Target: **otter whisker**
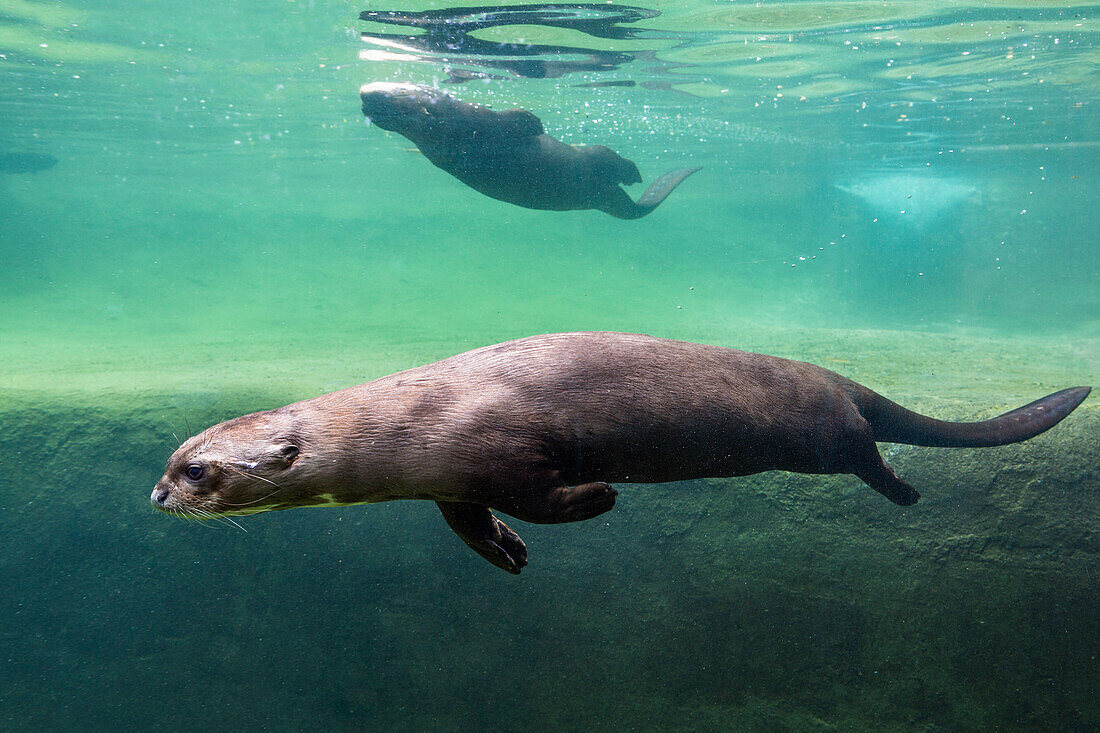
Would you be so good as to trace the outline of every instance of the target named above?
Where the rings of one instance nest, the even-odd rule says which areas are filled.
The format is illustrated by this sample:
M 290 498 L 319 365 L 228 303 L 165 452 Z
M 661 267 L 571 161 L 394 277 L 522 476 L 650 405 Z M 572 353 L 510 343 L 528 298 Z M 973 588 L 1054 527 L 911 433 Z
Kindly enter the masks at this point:
M 225 524 L 225 522 L 221 516 L 205 510 L 196 508 L 191 510 L 194 514 L 194 515 L 203 520 L 208 521 L 212 520 L 214 524 L 207 525 L 208 526 L 213 526 L 216 524 Z
M 175 441 L 176 441 L 177 447 L 181 446 L 188 436 L 186 434 L 184 440 L 181 440 L 178 436 L 174 422 L 166 416 L 164 417 L 169 424 L 169 432 L 172 436 Z
M 201 513 L 202 516 L 219 522 L 225 524 L 230 524 L 247 533 L 247 530 L 242 526 L 226 515 L 206 510 L 202 510 L 196 509 L 196 511 Z
M 229 468 L 240 475 L 244 476 L 265 482 L 275 486 L 277 490 L 281 489 L 282 487 L 272 480 L 239 469 L 229 465 Z
M 210 525 L 205 524 L 197 514 L 191 509 L 183 509 L 181 514 L 191 522 L 199 526 L 208 527 Z
M 217 517 L 200 509 L 191 507 L 185 509 L 188 517 L 197 524 L 205 528 L 216 529 L 216 524 L 208 521 L 212 519 L 217 519 Z
M 247 533 L 247 530 L 241 525 L 233 519 L 231 517 L 223 515 L 223 518 L 231 524 L 235 526 L 243 532 Z
M 237 503 L 220 501 L 219 504 L 223 506 L 236 506 L 243 507 L 259 503 L 275 495 L 279 491 L 277 490 L 264 496 L 247 502 Z
M 176 516 L 179 517 L 189 524 L 200 526 L 207 526 L 198 520 L 187 511 L 182 509 L 171 509 L 172 513 Z
M 271 511 L 277 508 L 277 506 L 255 506 L 251 507 L 248 507 L 232 509 L 227 508 L 223 513 L 226 516 L 250 516 Z

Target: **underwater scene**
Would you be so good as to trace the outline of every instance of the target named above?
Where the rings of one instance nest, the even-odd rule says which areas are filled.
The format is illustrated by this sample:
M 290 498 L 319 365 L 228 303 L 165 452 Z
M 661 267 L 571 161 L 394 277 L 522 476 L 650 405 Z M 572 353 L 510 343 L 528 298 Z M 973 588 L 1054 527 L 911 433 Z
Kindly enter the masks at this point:
M 1087 731 L 1100 729 L 1100 401 L 1085 391 L 1100 378 L 1100 4 L 1012 0 L 704 0 L 462 5 L 416 0 L 183 2 L 0 0 L 0 726 L 7 730 L 309 730 Z M 306 400 L 415 368 L 403 376 L 204 431 L 229 419 Z M 435 364 L 457 354 L 526 337 L 536 338 Z

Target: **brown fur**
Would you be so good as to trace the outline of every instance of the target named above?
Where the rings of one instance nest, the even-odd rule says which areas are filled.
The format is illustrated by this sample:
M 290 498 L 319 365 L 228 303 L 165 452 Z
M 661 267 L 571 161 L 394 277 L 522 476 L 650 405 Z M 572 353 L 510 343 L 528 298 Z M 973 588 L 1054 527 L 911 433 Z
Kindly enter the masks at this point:
M 153 492 L 153 503 L 164 510 L 197 515 L 229 515 L 313 505 L 367 503 L 398 499 L 436 500 L 448 522 L 468 544 L 496 565 L 515 573 L 527 562 L 523 542 L 488 510 L 494 508 L 525 521 L 551 523 L 588 519 L 612 508 L 616 494 L 607 482 L 646 483 L 744 475 L 770 470 L 854 474 L 898 504 L 913 504 L 920 496 L 880 459 L 875 439 L 938 445 L 992 445 L 1026 439 L 1056 424 L 1086 397 L 1088 387 L 1062 391 L 995 419 L 979 423 L 945 423 L 914 414 L 842 376 L 811 364 L 723 348 L 620 333 L 576 333 L 536 336 L 486 347 L 274 410 L 247 415 L 214 426 L 180 446 Z M 202 478 L 190 481 L 184 474 L 192 466 L 202 467 Z

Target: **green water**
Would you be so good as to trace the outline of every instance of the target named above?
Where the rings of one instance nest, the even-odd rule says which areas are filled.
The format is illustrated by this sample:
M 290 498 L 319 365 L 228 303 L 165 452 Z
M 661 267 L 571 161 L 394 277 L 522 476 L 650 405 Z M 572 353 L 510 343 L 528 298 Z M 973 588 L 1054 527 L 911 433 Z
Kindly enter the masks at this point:
M 180 437 L 223 419 L 307 397 L 506 338 L 566 329 L 636 331 L 802 358 L 841 372 L 929 414 L 975 420 L 1070 385 L 1096 384 L 1100 363 L 1100 134 L 1096 2 L 646 2 L 658 16 L 618 25 L 622 38 L 524 22 L 470 32 L 483 42 L 545 45 L 538 74 L 490 55 L 414 54 L 376 40 L 416 30 L 356 20 L 360 10 L 446 10 L 439 2 L 0 2 L 0 588 L 0 724 L 12 729 L 304 729 L 1089 730 L 1100 726 L 1100 608 L 1096 397 L 1050 433 L 1022 445 L 976 452 L 889 447 L 890 460 L 925 498 L 903 511 L 849 477 L 767 476 L 624 488 L 615 511 L 581 525 L 522 527 L 532 564 L 516 579 L 484 563 L 449 533 L 434 507 L 416 502 L 249 517 L 244 531 L 178 522 L 150 510 L 148 494 Z M 437 84 L 462 100 L 534 111 L 551 135 L 574 144 L 604 144 L 637 163 L 646 184 L 673 167 L 703 166 L 649 217 L 624 222 L 597 212 L 536 212 L 486 198 L 431 165 L 405 138 L 363 124 L 357 88 L 375 80 Z M 57 161 L 34 172 L 21 153 Z M 451 85 L 457 70 L 484 77 Z

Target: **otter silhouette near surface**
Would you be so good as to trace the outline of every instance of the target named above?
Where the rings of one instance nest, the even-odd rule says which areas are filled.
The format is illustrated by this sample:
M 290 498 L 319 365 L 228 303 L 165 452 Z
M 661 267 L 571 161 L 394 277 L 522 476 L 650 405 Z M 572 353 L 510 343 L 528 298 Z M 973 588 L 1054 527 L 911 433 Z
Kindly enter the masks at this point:
M 605 146 L 572 146 L 546 134 L 539 118 L 523 108 L 495 111 L 483 105 L 463 102 L 437 89 L 417 84 L 374 82 L 360 88 L 363 114 L 375 125 L 408 138 L 434 164 L 476 190 L 492 198 L 532 209 L 563 211 L 567 210 L 596 209 L 621 219 L 637 219 L 653 211 L 683 180 L 700 169 L 696 167 L 676 169 L 656 179 L 636 202 L 619 186 L 642 182 L 637 166 Z

